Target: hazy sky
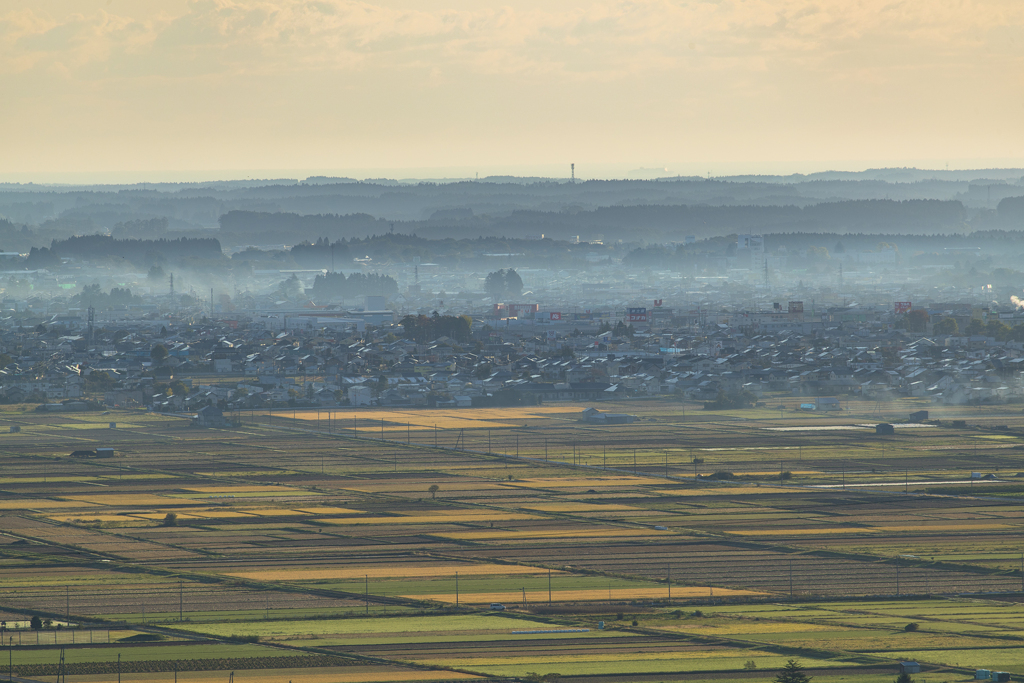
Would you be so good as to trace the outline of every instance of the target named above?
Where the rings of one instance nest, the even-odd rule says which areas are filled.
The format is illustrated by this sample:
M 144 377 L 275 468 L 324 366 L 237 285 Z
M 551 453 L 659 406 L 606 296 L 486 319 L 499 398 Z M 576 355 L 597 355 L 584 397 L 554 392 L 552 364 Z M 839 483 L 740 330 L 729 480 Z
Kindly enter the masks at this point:
M 503 4 L 464 0 L 35 0 L 29 3 L 1 0 L 0 5 L 0 179 L 41 179 L 45 174 L 118 173 L 142 178 L 283 173 L 289 170 L 365 173 L 391 169 L 394 175 L 567 173 L 571 161 L 583 178 L 657 165 L 681 173 L 858 168 L 874 165 L 1024 165 L 1024 3 L 1020 0 L 635 0 L 631 1 L 511 0 Z

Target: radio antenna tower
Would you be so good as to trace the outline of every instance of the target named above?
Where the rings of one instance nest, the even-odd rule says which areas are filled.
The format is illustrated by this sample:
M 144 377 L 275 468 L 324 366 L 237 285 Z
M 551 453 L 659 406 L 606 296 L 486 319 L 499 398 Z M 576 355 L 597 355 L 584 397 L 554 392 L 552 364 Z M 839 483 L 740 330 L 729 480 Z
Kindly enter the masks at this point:
M 571 162 L 571 182 L 575 184 L 575 177 L 574 172 L 575 164 Z
M 170 296 L 173 300 L 174 292 L 174 277 L 173 272 L 172 272 L 169 277 Z

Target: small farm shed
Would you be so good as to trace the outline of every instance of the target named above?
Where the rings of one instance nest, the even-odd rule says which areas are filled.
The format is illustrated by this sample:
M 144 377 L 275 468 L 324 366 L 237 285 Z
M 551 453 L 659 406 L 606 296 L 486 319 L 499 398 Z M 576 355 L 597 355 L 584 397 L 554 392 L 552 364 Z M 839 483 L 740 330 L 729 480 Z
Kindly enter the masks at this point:
M 820 397 L 816 399 L 816 410 L 821 411 L 838 411 L 842 409 L 838 398 L 832 397 Z
M 899 669 L 899 673 L 915 674 L 921 672 L 921 668 L 919 663 L 915 661 L 904 661 L 900 662 Z
M 883 423 L 876 425 L 876 435 L 894 435 L 895 431 L 893 425 L 888 423 Z
M 195 425 L 203 427 L 215 427 L 224 426 L 225 422 L 222 410 L 215 406 L 205 406 L 197 411 L 197 415 L 193 422 Z

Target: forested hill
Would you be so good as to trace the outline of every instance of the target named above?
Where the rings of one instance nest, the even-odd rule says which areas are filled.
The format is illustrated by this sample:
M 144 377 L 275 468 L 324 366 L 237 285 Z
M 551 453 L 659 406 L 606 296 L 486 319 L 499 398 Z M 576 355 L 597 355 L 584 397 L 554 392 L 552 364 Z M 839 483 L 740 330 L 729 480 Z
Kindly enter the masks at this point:
M 604 207 L 587 211 L 517 211 L 502 217 L 476 216 L 469 212 L 451 212 L 422 221 L 384 221 L 365 214 L 337 215 L 306 215 L 241 211 L 231 211 L 220 218 L 221 232 L 227 242 L 283 242 L 324 237 L 334 240 L 381 235 L 391 231 L 433 238 L 497 237 L 522 238 L 545 236 L 553 239 L 572 240 L 577 236 L 582 240 L 603 239 L 607 241 L 681 241 L 688 235 L 705 238 L 737 233 L 842 232 L 906 234 L 938 234 L 965 231 L 967 211 L 961 202 L 946 200 L 895 200 L 874 199 L 830 202 L 807 206 L 762 206 L 652 205 Z
M 105 235 L 85 235 L 52 241 L 50 250 L 59 255 L 90 259 L 114 257 L 121 258 L 139 266 L 149 265 L 156 261 L 165 260 L 170 262 L 181 261 L 192 258 L 205 259 L 221 258 L 222 252 L 220 242 L 214 238 L 187 238 L 150 240 L 142 239 L 118 239 Z

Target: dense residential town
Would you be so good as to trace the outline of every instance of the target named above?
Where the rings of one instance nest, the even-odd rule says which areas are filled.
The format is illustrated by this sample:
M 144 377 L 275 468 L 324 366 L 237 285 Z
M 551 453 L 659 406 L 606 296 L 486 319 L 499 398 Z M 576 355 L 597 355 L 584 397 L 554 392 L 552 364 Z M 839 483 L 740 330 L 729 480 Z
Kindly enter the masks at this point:
M 1024 329 L 1014 312 L 959 303 L 830 306 L 813 310 L 803 301 L 772 302 L 759 311 L 746 311 L 731 305 L 676 311 L 657 300 L 620 309 L 580 313 L 552 312 L 539 304 L 492 304 L 490 312 L 426 311 L 402 315 L 385 297 L 367 296 L 360 307 L 314 306 L 223 312 L 196 309 L 171 312 L 156 303 L 108 313 L 98 320 L 95 311 L 69 309 L 56 314 L 33 301 L 5 301 L 8 317 L 0 338 L 3 366 L 0 397 L 6 403 L 40 403 L 40 410 L 82 410 L 109 407 L 145 407 L 154 411 L 195 413 L 208 405 L 218 411 L 313 406 L 473 407 L 619 399 L 661 399 L 703 404 L 703 409 L 741 408 L 791 395 L 806 410 L 842 410 L 850 400 L 883 401 L 912 395 L 940 404 L 1024 403 Z

